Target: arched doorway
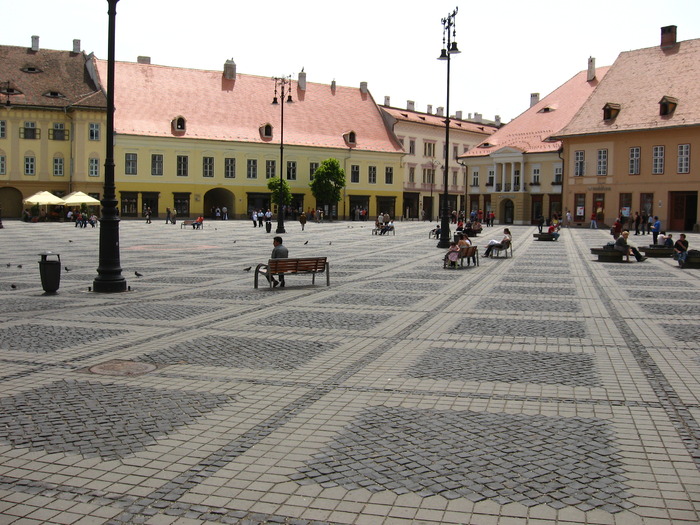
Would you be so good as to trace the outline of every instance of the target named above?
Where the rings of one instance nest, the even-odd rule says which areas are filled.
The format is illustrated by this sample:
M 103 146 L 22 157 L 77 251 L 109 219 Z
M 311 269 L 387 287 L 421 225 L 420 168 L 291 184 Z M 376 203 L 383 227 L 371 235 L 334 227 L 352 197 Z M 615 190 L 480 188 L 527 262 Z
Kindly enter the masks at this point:
M 2 210 L 2 217 L 7 218 L 17 218 L 21 217 L 23 206 L 22 201 L 23 197 L 21 192 L 15 188 L 11 187 L 0 188 L 0 210 Z
M 222 188 L 215 188 L 206 192 L 204 196 L 203 212 L 205 217 L 215 218 L 212 212 L 217 206 L 221 209 L 226 206 L 227 209 L 228 217 L 232 219 L 235 215 L 234 204 L 234 194 L 229 190 Z
M 510 199 L 506 199 L 501 202 L 500 216 L 500 220 L 501 224 L 513 224 L 514 218 L 514 202 Z

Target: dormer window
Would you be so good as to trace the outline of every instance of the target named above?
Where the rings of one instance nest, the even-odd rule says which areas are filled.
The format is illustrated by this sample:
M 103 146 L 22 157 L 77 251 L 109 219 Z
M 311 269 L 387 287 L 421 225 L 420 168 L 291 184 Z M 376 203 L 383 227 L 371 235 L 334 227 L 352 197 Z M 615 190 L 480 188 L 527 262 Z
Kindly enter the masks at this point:
M 186 130 L 186 119 L 181 116 L 172 120 L 171 124 L 173 133 L 183 134 Z
M 491 143 L 485 142 L 477 146 L 480 148 L 489 148 L 493 146 Z
M 48 98 L 65 98 L 65 94 L 64 96 L 61 92 L 55 91 L 48 91 L 42 95 Z
M 615 103 L 606 103 L 603 109 L 604 114 L 603 117 L 604 121 L 611 121 L 615 119 L 619 113 L 622 105 Z
M 355 146 L 357 142 L 356 139 L 356 134 L 354 131 L 350 131 L 343 134 L 343 137 L 346 143 L 350 146 Z
M 659 102 L 660 109 L 658 114 L 661 116 L 672 116 L 676 108 L 678 103 L 678 99 L 673 97 L 668 96 L 664 96 Z
M 268 140 L 273 138 L 273 128 L 271 124 L 269 123 L 263 124 L 265 125 L 260 126 L 259 131 L 262 139 L 268 139 Z
M 17 95 L 21 94 L 21 91 L 20 91 L 15 88 L 11 86 L 9 82 L 5 82 L 4 85 L 0 85 L 0 94 L 9 95 Z
M 550 106 L 545 106 L 538 111 L 538 113 L 547 113 L 552 112 L 556 109 L 554 107 Z
M 42 73 L 43 71 L 37 67 L 29 65 L 26 66 L 20 69 L 23 72 L 32 74 L 37 73 Z

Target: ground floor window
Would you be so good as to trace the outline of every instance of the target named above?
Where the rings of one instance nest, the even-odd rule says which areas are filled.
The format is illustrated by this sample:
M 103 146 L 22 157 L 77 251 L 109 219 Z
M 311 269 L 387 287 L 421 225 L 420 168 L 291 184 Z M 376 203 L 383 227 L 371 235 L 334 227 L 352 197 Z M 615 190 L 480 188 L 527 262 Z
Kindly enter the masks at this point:
M 190 212 L 190 193 L 173 193 L 174 201 L 174 207 L 177 217 L 183 218 L 189 218 Z
M 136 217 L 138 214 L 138 194 L 130 192 L 121 192 L 120 201 L 121 205 L 120 212 L 121 216 L 126 217 Z

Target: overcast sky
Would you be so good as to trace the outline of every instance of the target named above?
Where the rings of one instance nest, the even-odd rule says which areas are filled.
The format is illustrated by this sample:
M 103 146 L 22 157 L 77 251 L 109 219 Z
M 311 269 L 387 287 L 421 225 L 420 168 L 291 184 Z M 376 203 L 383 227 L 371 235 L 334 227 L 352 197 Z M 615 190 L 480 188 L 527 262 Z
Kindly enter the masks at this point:
M 442 46 L 442 20 L 457 6 L 456 39 L 462 54 L 453 55 L 450 112 L 480 113 L 488 120 L 499 114 L 505 123 L 528 108 L 531 91 L 548 94 L 587 66 L 588 56 L 596 57 L 596 66 L 611 65 L 620 52 L 659 45 L 661 26 L 678 25 L 678 40 L 700 39 L 700 0 L 588 0 L 584 2 L 503 0 L 493 2 L 385 0 L 342 2 L 322 0 L 283 1 L 159 0 L 120 0 L 117 5 L 116 59 L 135 62 L 138 55 L 150 56 L 153 64 L 219 70 L 227 59 L 234 58 L 239 73 L 273 77 L 298 73 L 303 66 L 309 82 L 357 86 L 365 80 L 377 104 L 390 95 L 392 106 L 405 107 L 407 100 L 415 100 L 417 110 L 446 105 L 446 62 L 437 60 Z M 0 44 L 30 46 L 32 35 L 39 35 L 42 48 L 71 50 L 74 37 L 81 40 L 83 50 L 107 59 L 107 0 L 33 0 L 3 2 Z

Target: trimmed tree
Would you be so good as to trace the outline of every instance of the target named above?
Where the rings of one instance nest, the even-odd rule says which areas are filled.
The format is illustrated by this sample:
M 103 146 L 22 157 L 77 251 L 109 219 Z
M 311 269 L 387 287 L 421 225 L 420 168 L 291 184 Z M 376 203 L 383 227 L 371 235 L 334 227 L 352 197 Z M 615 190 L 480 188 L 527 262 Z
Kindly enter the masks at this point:
M 286 180 L 275 177 L 268 180 L 267 185 L 268 188 L 271 192 L 271 205 L 279 205 L 280 201 L 280 187 L 282 192 L 283 204 L 288 205 L 292 202 L 292 196 L 290 187 Z
M 310 186 L 312 193 L 317 201 L 330 206 L 337 205 L 341 198 L 341 191 L 346 185 L 345 173 L 338 160 L 333 157 L 324 161 L 314 173 Z

